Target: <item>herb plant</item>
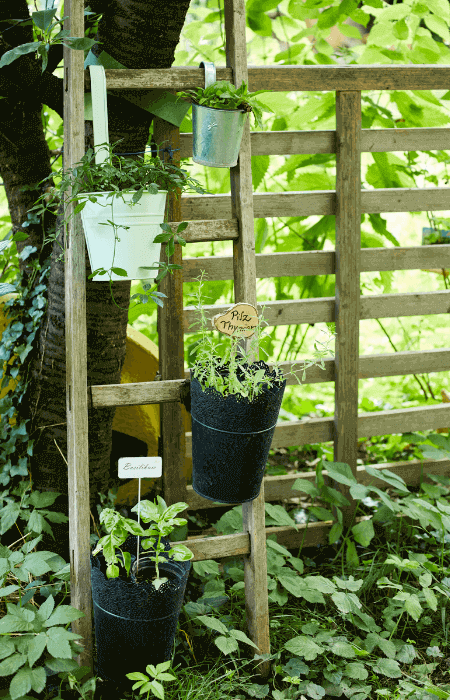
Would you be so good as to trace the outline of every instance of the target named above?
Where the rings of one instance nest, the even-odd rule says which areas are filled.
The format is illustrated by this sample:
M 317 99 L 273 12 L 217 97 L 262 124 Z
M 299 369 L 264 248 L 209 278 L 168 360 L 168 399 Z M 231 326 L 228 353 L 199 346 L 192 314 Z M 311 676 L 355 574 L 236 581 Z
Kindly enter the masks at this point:
M 99 192 L 102 196 L 106 193 L 113 212 L 116 199 L 124 199 L 124 194 L 133 193 L 129 206 L 137 205 L 145 191 L 155 195 L 160 191 L 167 191 L 177 196 L 180 191 L 192 191 L 202 194 L 206 193 L 204 188 L 184 170 L 173 164 L 162 160 L 158 156 L 152 157 L 137 155 L 134 160 L 114 152 L 117 142 L 114 146 L 106 143 L 98 146 L 100 150 L 104 149 L 108 151 L 108 159 L 99 165 L 95 161 L 95 153 L 93 149 L 88 149 L 76 166 L 65 171 L 61 168 L 43 180 L 39 184 L 43 192 L 34 205 L 28 212 L 28 223 L 39 223 L 44 212 L 48 210 L 55 214 L 63 195 L 68 194 L 64 201 L 65 212 L 70 205 L 74 204 L 73 213 L 65 217 L 66 222 L 74 215 L 82 211 L 88 201 L 97 203 Z M 167 244 L 167 256 L 173 255 L 175 243 L 186 245 L 180 233 L 187 227 L 186 221 L 179 224 L 175 233 L 167 222 L 160 225 L 163 230 L 153 241 Z M 116 225 L 114 220 L 106 220 L 102 225 L 112 226 L 114 233 L 114 252 L 112 265 L 109 269 L 101 268 L 92 271 L 90 278 L 96 275 L 109 275 L 110 287 L 112 282 L 111 274 L 127 277 L 127 271 L 114 265 L 115 246 L 119 238 L 119 229 L 126 229 L 130 227 Z M 132 298 L 146 304 L 149 297 L 159 305 L 163 306 L 161 298 L 166 295 L 155 291 L 157 285 L 145 284 L 144 289 L 149 295 L 135 294 Z M 144 269 L 161 269 L 154 281 L 159 282 L 167 273 L 180 268 L 179 265 L 157 261 L 152 266 Z M 52 240 L 51 234 L 46 240 Z M 57 187 L 52 187 L 55 180 Z M 52 236 L 56 240 L 56 232 Z
M 251 93 L 248 92 L 247 85 L 244 80 L 238 89 L 228 81 L 217 81 L 206 88 L 200 87 L 177 93 L 178 98 L 184 98 L 190 100 L 196 104 L 211 108 L 229 110 L 240 110 L 244 112 L 252 112 L 256 123 L 260 129 L 263 129 L 262 116 L 262 110 L 263 106 L 255 99 L 256 95 L 267 92 L 267 90 L 262 90 Z M 263 109 L 269 109 L 265 105 Z
M 243 337 L 237 330 L 228 343 L 225 339 L 219 343 L 212 336 L 208 326 L 208 321 L 203 302 L 204 270 L 198 279 L 198 289 L 195 295 L 199 317 L 199 321 L 191 325 L 200 325 L 201 338 L 197 344 L 195 361 L 192 368 L 194 377 L 199 381 L 203 389 L 212 387 L 223 396 L 232 394 L 241 395 L 251 401 L 260 394 L 265 386 L 281 385 L 285 377 L 277 362 L 273 363 L 268 374 L 267 365 L 261 367 L 261 363 L 255 363 L 252 358 L 257 357 L 259 352 L 265 352 L 261 346 L 261 341 L 264 336 L 263 324 L 267 325 L 262 315 L 258 320 L 254 335 L 250 338 L 247 349 L 240 341 Z M 334 334 L 329 334 L 326 344 L 316 340 L 315 345 L 314 360 L 303 361 L 303 374 L 302 379 L 304 379 L 307 367 L 317 364 L 324 368 L 323 358 L 329 354 L 329 342 L 334 338 Z M 300 380 L 294 370 L 293 374 L 300 384 Z M 322 345 L 322 349 L 318 349 L 318 345 Z
M 99 540 L 93 552 L 94 556 L 102 551 L 107 563 L 106 578 L 117 578 L 120 572 L 118 564 L 122 563 L 126 570 L 127 576 L 130 576 L 131 554 L 120 549 L 130 533 L 136 536 L 147 538 L 142 540 L 143 549 L 155 548 L 155 556 L 149 557 L 155 562 L 156 578 L 152 583 L 156 590 L 169 579 L 165 577 L 159 578 L 159 562 L 169 561 L 161 552 L 165 549 L 160 538 L 167 535 L 175 528 L 186 523 L 186 519 L 173 517 L 189 506 L 185 503 L 177 503 L 167 507 L 164 499 L 157 495 L 157 504 L 146 500 L 140 502 L 131 510 L 136 513 L 139 509 L 141 519 L 146 523 L 152 522 L 152 526 L 146 530 L 138 523 L 132 519 L 126 518 L 116 511 L 108 508 L 103 510 L 100 515 L 100 522 L 107 528 L 108 534 Z M 192 559 L 194 555 L 185 545 L 174 545 L 166 554 L 175 561 L 186 561 Z M 120 559 L 117 555 L 117 549 L 122 554 Z
M 142 695 L 147 692 L 147 700 L 149 699 L 151 693 L 161 700 L 164 700 L 164 688 L 160 682 L 161 681 L 165 681 L 176 680 L 175 676 L 166 672 L 169 669 L 171 662 L 167 661 L 157 665 L 156 668 L 153 664 L 149 664 L 146 668 L 146 670 L 149 675 L 139 672 L 135 672 L 127 674 L 126 675 L 128 679 L 137 681 L 136 682 L 131 689 L 135 690 L 139 688 L 139 694 Z M 152 676 L 153 680 L 150 680 L 149 676 Z

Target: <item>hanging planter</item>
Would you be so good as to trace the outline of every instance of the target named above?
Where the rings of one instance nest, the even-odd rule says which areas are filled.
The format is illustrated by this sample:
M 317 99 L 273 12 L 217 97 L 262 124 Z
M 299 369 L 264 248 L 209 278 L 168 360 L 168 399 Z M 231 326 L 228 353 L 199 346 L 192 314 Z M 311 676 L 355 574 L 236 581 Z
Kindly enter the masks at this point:
M 161 534 L 168 534 L 175 526 L 186 524 L 187 520 L 173 517 L 188 506 L 184 503 L 178 503 L 167 508 L 163 499 L 158 495 L 158 505 L 147 501 L 140 502 L 140 516 L 144 522 L 153 521 L 149 530 L 144 530 L 140 524 L 110 509 L 102 511 L 100 518 L 110 534 L 100 539 L 91 555 L 91 579 L 97 655 L 96 674 L 127 689 L 126 673 L 145 672 L 147 664 L 155 665 L 171 659 L 173 644 L 193 555 L 185 546 L 172 543 Z M 159 535 L 148 539 L 140 539 L 149 535 Z
M 276 373 L 261 361 L 244 367 L 254 373 L 263 370 L 266 377 L 273 382 L 272 386 L 263 384 L 257 396 L 251 400 L 238 394 L 224 396 L 213 388 L 203 389 L 200 382 L 191 374 L 192 455 L 193 463 L 192 489 L 199 495 L 207 499 L 223 503 L 243 503 L 255 499 L 259 494 L 286 384 L 286 379 L 277 379 Z M 229 374 L 226 367 L 219 370 L 225 380 Z
M 261 105 L 253 98 L 264 91 L 248 93 L 245 81 L 239 89 L 227 81 L 216 81 L 216 72 L 214 63 L 201 61 L 200 65 L 205 67 L 205 88 L 199 88 L 177 93 L 179 97 L 192 99 L 193 154 L 193 162 L 212 167 L 228 168 L 236 166 L 246 120 L 249 112 L 253 112 L 257 124 L 262 129 L 262 116 Z
M 132 203 L 133 193 L 125 193 L 122 198 L 116 197 L 114 192 L 103 192 L 87 193 L 86 196 L 97 201 L 87 200 L 81 214 L 91 268 L 91 270 L 120 268 L 126 271 L 127 276 L 111 273 L 111 281 L 124 280 L 152 279 L 157 276 L 158 270 L 144 269 L 154 266 L 160 259 L 161 242 L 155 242 L 155 238 L 162 233 L 161 226 L 164 220 L 167 191 L 160 191 L 155 194 L 144 192 L 136 204 Z M 94 275 L 94 281 L 102 280 L 101 275 Z M 108 221 L 113 221 L 115 226 L 103 225 Z M 122 227 L 127 227 L 125 231 Z

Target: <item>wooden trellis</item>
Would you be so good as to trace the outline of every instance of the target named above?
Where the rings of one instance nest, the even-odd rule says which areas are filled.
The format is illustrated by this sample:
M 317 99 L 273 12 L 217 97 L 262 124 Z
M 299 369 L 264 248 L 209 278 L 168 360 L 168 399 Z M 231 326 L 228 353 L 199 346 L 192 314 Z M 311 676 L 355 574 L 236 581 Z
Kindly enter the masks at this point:
M 336 274 L 336 297 L 266 303 L 265 318 L 271 326 L 336 321 L 336 357 L 325 361 L 326 369 L 310 368 L 305 383 L 335 381 L 335 417 L 281 423 L 276 429 L 272 447 L 334 441 L 334 460 L 347 462 L 360 483 L 372 481 L 356 460 L 358 437 L 450 427 L 450 404 L 358 414 L 358 379 L 450 370 L 450 349 L 359 356 L 359 321 L 364 319 L 449 313 L 450 291 L 360 296 L 360 272 L 450 267 L 450 245 L 360 250 L 360 213 L 450 210 L 450 188 L 360 190 L 360 152 L 450 149 L 450 129 L 436 128 L 361 130 L 361 90 L 447 90 L 450 83 L 450 66 L 268 66 L 246 68 L 245 0 L 225 0 L 226 67 L 217 69 L 217 80 L 228 79 L 238 85 L 247 78 L 250 91 L 336 91 L 336 131 L 250 132 L 247 122 L 237 167 L 230 170 L 231 195 L 183 196 L 180 203 L 170 202 L 170 219 L 176 223 L 185 220 L 191 222 L 183 234 L 188 242 L 233 240 L 233 256 L 183 260 L 183 269 L 165 282 L 168 299 L 159 319 L 160 349 L 162 382 L 86 387 L 85 298 L 84 244 L 79 216 L 67 229 L 66 267 L 68 422 L 72 603 L 87 612 L 87 617 L 74 624 L 88 644 L 83 660 L 89 662 L 91 630 L 90 606 L 87 412 L 88 392 L 93 408 L 161 403 L 164 496 L 168 504 L 184 500 L 193 509 L 218 507 L 194 493 L 181 474 L 184 457 L 191 452 L 191 435 L 184 433 L 181 399 L 189 373 L 184 370 L 183 339 L 195 317 L 193 308 L 183 309 L 182 285 L 205 269 L 210 280 L 234 279 L 236 300 L 256 304 L 256 279 L 266 277 Z M 296 475 L 265 477 L 259 498 L 243 506 L 243 533 L 184 541 L 194 553 L 194 561 L 243 555 L 248 632 L 261 653 L 270 652 L 265 539 L 275 532 L 279 543 L 292 548 L 326 542 L 329 523 L 314 523 L 307 526 L 264 528 L 264 502 L 290 498 Z M 289 192 L 252 194 L 251 154 L 336 153 L 336 191 Z M 254 218 L 314 215 L 336 214 L 336 250 L 255 255 Z M 83 146 L 83 67 L 78 53 L 66 51 L 65 60 L 65 157 L 68 168 L 80 158 Z M 182 67 L 159 70 L 106 70 L 108 89 L 157 89 L 184 90 L 205 84 L 203 68 Z M 377 469 L 390 468 L 412 485 L 420 482 L 422 472 L 449 473 L 450 459 L 374 465 Z M 182 157 L 192 155 L 192 136 L 156 119 L 155 132 L 157 143 L 167 138 Z M 70 0 L 68 9 L 70 34 L 81 36 L 83 21 L 82 1 Z M 227 307 L 216 305 L 205 309 L 209 318 Z M 268 663 L 260 665 L 263 677 L 268 671 Z M 178 246 L 176 262 L 181 260 L 181 250 Z M 313 471 L 301 477 L 314 479 Z

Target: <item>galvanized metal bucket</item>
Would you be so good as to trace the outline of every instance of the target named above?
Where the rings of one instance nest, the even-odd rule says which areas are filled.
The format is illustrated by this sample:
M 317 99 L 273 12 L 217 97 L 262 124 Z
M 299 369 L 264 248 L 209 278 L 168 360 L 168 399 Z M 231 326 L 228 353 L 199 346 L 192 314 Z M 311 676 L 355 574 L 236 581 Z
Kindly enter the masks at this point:
M 193 161 L 206 166 L 228 168 L 236 166 L 245 124 L 248 113 L 241 110 L 226 110 L 207 107 L 193 103 L 192 107 L 193 127 Z M 205 66 L 205 88 L 215 82 L 216 78 L 215 64 L 208 62 L 201 62 L 200 67 Z

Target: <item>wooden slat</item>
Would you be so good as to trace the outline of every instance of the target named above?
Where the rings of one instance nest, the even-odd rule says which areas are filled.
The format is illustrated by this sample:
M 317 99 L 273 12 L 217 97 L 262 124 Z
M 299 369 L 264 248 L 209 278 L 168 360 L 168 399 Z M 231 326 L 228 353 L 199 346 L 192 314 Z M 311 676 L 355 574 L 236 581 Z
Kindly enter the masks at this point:
M 429 351 L 409 351 L 379 355 L 368 355 L 360 356 L 359 365 L 359 379 L 374 377 L 395 376 L 424 373 L 440 372 L 450 370 L 450 349 L 445 348 Z M 189 380 L 190 376 L 189 371 L 185 371 L 185 379 L 156 382 L 146 382 L 115 385 L 98 385 L 89 387 L 93 409 L 108 406 L 145 405 L 181 400 L 181 389 L 185 380 Z M 324 360 L 325 369 L 318 366 L 309 367 L 303 384 L 311 384 L 334 381 L 335 373 L 334 358 L 329 358 Z M 284 362 L 279 364 L 285 375 L 294 370 L 301 379 L 301 362 Z M 287 385 L 296 385 L 297 381 L 294 376 L 290 374 L 287 378 Z
M 86 295 L 85 246 L 80 214 L 68 221 L 65 234 L 65 310 L 66 370 L 67 444 L 68 476 L 70 574 L 70 601 L 72 606 L 82 611 L 85 616 L 72 622 L 73 632 L 82 635 L 83 651 L 78 658 L 80 665 L 92 666 L 92 607 L 90 577 L 90 525 L 87 366 Z M 64 122 L 64 168 L 71 168 L 80 160 L 84 152 L 84 136 L 83 53 L 64 47 L 64 114 L 68 115 Z M 73 36 L 84 36 L 84 0 L 66 0 L 64 28 Z
M 158 307 L 159 371 L 163 380 L 174 380 L 184 377 L 183 295 L 182 270 L 175 270 L 172 274 L 168 274 L 162 281 L 160 289 L 166 296 L 163 308 Z M 163 496 L 168 506 L 181 501 L 185 489 L 185 480 L 182 467 L 184 463 L 186 449 L 184 419 L 184 407 L 178 402 L 162 403 L 160 410 L 160 452 L 164 466 L 163 473 Z M 179 140 L 179 128 L 155 116 L 153 124 L 153 138 L 157 144 L 168 143 L 174 151 L 173 164 L 180 166 Z M 173 193 L 168 196 L 166 212 L 170 220 L 179 220 L 181 217 L 179 191 L 177 198 Z M 178 265 L 182 265 L 182 246 L 176 243 L 174 254 L 170 262 Z M 168 262 L 165 246 L 161 246 L 161 260 Z M 166 153 L 161 158 L 168 158 Z
M 433 483 L 428 475 L 450 475 L 450 460 L 444 459 L 442 460 L 414 460 L 402 462 L 383 463 L 370 465 L 374 469 L 381 471 L 387 469 L 397 474 L 411 487 L 418 487 L 422 480 L 428 483 Z M 309 471 L 286 475 L 264 476 L 265 496 L 266 502 L 281 501 L 287 501 L 299 496 L 306 497 L 304 493 L 291 489 L 297 478 L 301 478 L 314 483 L 316 471 Z M 218 508 L 216 504 L 201 497 L 193 491 L 192 486 L 188 485 L 185 498 L 191 510 Z M 366 472 L 364 466 L 358 465 L 356 472 L 358 482 L 364 485 L 370 484 L 379 488 L 386 488 L 386 482 L 371 476 Z M 322 475 L 326 476 L 328 471 L 324 470 Z
M 209 220 L 201 221 L 197 221 L 194 223 L 188 223 L 187 227 L 183 232 L 183 238 L 190 243 L 221 240 L 233 240 L 238 238 L 238 224 L 236 219 L 225 219 L 213 221 Z M 171 226 L 176 228 L 180 222 L 169 222 Z
M 230 169 L 230 180 L 232 211 L 232 217 L 238 219 L 239 238 L 233 241 L 234 290 L 235 302 L 245 302 L 256 306 L 256 272 L 252 174 L 249 118 L 245 124 L 237 166 Z M 270 648 L 266 543 L 264 534 L 265 520 L 265 507 L 264 486 L 262 485 L 258 497 L 242 506 L 244 532 L 248 532 L 250 547 L 249 553 L 244 556 L 244 572 L 246 620 L 250 638 L 257 646 L 260 654 L 270 654 Z M 236 88 L 244 81 L 248 84 L 246 29 L 246 15 L 245 0 L 224 0 L 226 48 L 226 65 L 233 70 L 233 81 Z M 260 679 L 266 679 L 270 672 L 270 662 L 266 661 L 257 665 Z
M 392 129 L 363 129 L 361 133 L 361 152 L 376 152 L 440 150 L 450 150 L 450 129 L 437 127 L 430 128 Z M 282 131 L 260 132 L 255 131 L 251 133 L 251 142 L 252 156 L 261 155 L 281 155 L 331 153 L 336 153 L 336 131 Z M 181 158 L 192 157 L 193 138 L 191 133 L 181 134 Z
M 450 244 L 405 248 L 374 248 L 361 250 L 361 272 L 387 270 L 426 269 L 433 268 L 450 267 Z M 293 251 L 288 253 L 256 254 L 256 278 L 283 277 L 335 274 L 335 251 Z M 211 258 L 183 258 L 183 282 L 193 281 L 204 269 L 208 280 L 228 280 L 233 278 L 232 256 L 215 256 Z
M 370 190 L 363 190 L 361 194 L 361 203 L 362 213 L 402 212 L 413 211 L 441 211 L 450 209 L 450 187 L 437 187 L 433 188 L 393 188 Z M 335 214 L 336 206 L 336 195 L 334 190 L 326 191 L 311 191 L 280 192 L 272 193 L 254 193 L 253 198 L 254 218 L 305 216 Z M 182 220 L 193 221 L 203 219 L 232 219 L 230 195 L 187 195 L 181 199 Z
M 392 65 L 300 66 L 276 66 L 248 66 L 248 86 L 250 91 L 263 89 L 270 91 L 303 91 L 388 90 L 447 90 L 450 83 L 450 67 L 445 65 Z M 190 89 L 203 85 L 203 73 L 200 69 L 191 67 L 177 67 L 169 69 L 106 70 L 107 89 L 137 89 L 160 88 L 176 90 Z M 217 80 L 232 80 L 231 68 L 217 67 Z M 88 70 L 85 74 L 85 87 L 90 89 Z
M 337 141 L 336 164 L 336 228 L 335 273 L 336 277 L 335 304 L 336 337 L 335 344 L 335 378 L 334 461 L 347 463 L 355 476 L 358 444 L 357 435 L 359 351 L 360 285 L 361 197 L 361 183 L 360 168 L 361 92 L 336 92 L 336 127 Z M 342 509 L 344 525 L 350 526 L 356 504 L 350 496 L 348 486 L 335 482 L 334 486 L 351 501 L 351 505 Z
M 399 409 L 369 413 L 359 413 L 358 418 L 358 438 L 379 435 L 394 434 L 440 428 L 447 428 L 450 424 L 450 404 L 441 404 L 433 406 Z M 300 421 L 284 422 L 277 425 L 272 443 L 272 448 L 313 444 L 325 442 L 334 442 L 334 421 L 332 417 L 327 417 Z M 187 455 L 191 455 L 191 434 L 186 432 Z
M 361 298 L 360 320 L 370 319 L 442 314 L 450 312 L 450 289 L 445 291 L 372 295 Z M 268 302 L 265 306 L 264 317 L 269 326 L 285 325 L 307 323 L 331 322 L 335 321 L 334 296 L 296 301 L 284 301 Z M 188 327 L 197 320 L 197 313 L 195 307 L 185 307 L 184 333 L 192 333 L 196 330 Z M 215 314 L 222 313 L 229 305 L 204 306 L 206 317 L 210 320 Z

